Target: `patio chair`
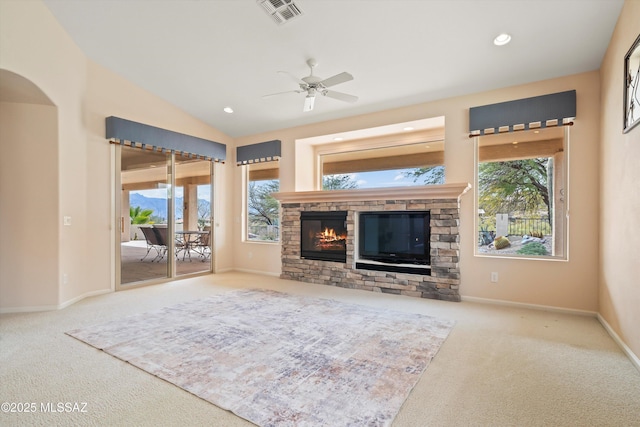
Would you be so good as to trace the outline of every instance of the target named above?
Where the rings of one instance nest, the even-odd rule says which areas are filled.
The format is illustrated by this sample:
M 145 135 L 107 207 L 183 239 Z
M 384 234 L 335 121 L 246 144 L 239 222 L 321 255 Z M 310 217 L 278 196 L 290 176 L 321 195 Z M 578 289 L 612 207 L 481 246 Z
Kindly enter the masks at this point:
M 158 240 L 164 248 L 164 253 L 160 259 L 162 259 L 166 253 L 168 246 L 168 226 L 160 224 L 162 225 L 154 225 L 154 230 L 158 236 Z M 174 241 L 174 247 L 176 259 L 177 259 L 180 252 L 184 251 L 188 251 L 190 245 L 182 239 L 176 238 Z
M 145 255 L 141 260 L 142 261 L 147 257 L 152 249 L 156 251 L 156 256 L 150 261 L 152 262 L 162 255 L 163 258 L 166 249 L 166 245 L 162 245 L 156 232 L 154 227 L 139 227 L 142 231 L 146 241 L 147 247 L 147 251 Z
M 210 227 L 204 227 L 203 231 L 206 231 L 207 233 L 200 234 L 198 239 L 193 246 L 195 251 L 197 252 L 202 259 L 202 262 L 205 262 L 211 256 L 210 239 L 211 232 Z
M 154 225 L 153 230 L 156 235 L 158 244 L 160 249 L 159 250 L 159 254 L 156 258 L 159 262 L 163 259 L 167 251 L 168 233 L 168 227 L 160 225 Z

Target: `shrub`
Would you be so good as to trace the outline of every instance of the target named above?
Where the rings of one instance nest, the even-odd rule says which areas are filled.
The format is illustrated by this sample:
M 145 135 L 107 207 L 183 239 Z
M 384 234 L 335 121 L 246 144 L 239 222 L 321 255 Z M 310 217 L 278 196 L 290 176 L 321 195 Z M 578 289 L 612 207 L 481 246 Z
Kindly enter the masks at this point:
M 507 247 L 510 246 L 510 242 L 507 237 L 502 236 L 498 236 L 494 241 L 494 247 L 497 249 L 502 249 Z
M 519 254 L 524 255 L 547 255 L 548 253 L 545 246 L 541 243 L 536 242 L 532 242 L 526 244 L 516 252 Z
M 130 214 L 131 224 L 137 224 L 135 225 L 145 224 L 149 223 L 151 215 L 153 214 L 153 210 L 149 209 L 143 209 L 139 206 L 134 207 L 130 207 Z

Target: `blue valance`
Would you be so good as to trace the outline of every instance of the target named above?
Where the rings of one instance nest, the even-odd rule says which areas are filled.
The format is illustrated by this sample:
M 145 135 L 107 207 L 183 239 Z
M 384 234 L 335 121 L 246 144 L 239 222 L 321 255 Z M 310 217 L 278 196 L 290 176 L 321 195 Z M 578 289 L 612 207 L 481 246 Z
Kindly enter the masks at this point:
M 510 132 L 519 126 L 526 130 L 536 124 L 537 127 L 546 127 L 548 122 L 554 121 L 556 125 L 562 125 L 576 117 L 576 90 L 545 95 L 500 103 L 470 108 L 469 113 L 469 129 L 471 136 L 484 135 L 487 130 L 492 130 L 493 133 L 498 133 L 504 128 Z
M 281 156 L 281 140 L 272 140 L 265 142 L 242 146 L 237 147 L 236 154 L 236 161 L 237 165 L 273 161 L 279 160 Z
M 158 149 L 165 151 L 174 152 L 181 155 L 215 161 L 224 161 L 226 157 L 226 145 L 224 144 L 184 134 L 151 126 L 112 116 L 106 118 L 106 138 L 112 142 L 141 148 Z

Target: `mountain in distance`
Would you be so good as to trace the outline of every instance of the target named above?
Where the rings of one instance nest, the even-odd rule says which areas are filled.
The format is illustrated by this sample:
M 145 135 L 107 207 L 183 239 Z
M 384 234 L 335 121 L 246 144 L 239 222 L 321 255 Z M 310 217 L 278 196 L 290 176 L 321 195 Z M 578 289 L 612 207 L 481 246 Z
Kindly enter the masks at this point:
M 168 214 L 167 205 L 168 200 L 163 198 L 150 198 L 138 193 L 130 193 L 130 207 L 134 208 L 138 206 L 142 209 L 149 209 L 153 211 L 152 216 L 159 217 L 167 220 Z M 176 206 L 182 206 L 182 198 L 176 200 Z M 182 209 L 179 213 L 180 217 L 182 217 Z
M 168 200 L 163 198 L 157 198 L 147 197 L 138 193 L 130 193 L 130 207 L 134 208 L 138 206 L 142 209 L 149 209 L 153 211 L 152 216 L 162 218 L 166 220 L 168 216 Z M 181 220 L 183 217 L 183 209 L 180 208 L 183 206 L 183 197 L 178 197 L 175 202 L 176 208 L 176 220 Z M 202 202 L 206 203 L 207 201 L 203 199 L 198 199 L 198 205 Z

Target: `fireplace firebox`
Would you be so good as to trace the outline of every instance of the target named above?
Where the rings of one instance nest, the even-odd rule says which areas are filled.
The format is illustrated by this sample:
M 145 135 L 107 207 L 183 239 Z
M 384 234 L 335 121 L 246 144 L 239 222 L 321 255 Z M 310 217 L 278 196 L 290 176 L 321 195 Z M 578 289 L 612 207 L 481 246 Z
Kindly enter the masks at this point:
M 300 238 L 301 249 L 300 254 L 302 258 L 318 260 L 341 262 L 346 262 L 346 249 L 347 229 L 346 225 L 347 211 L 329 211 L 325 212 L 309 211 L 303 211 L 301 214 L 301 240 Z

